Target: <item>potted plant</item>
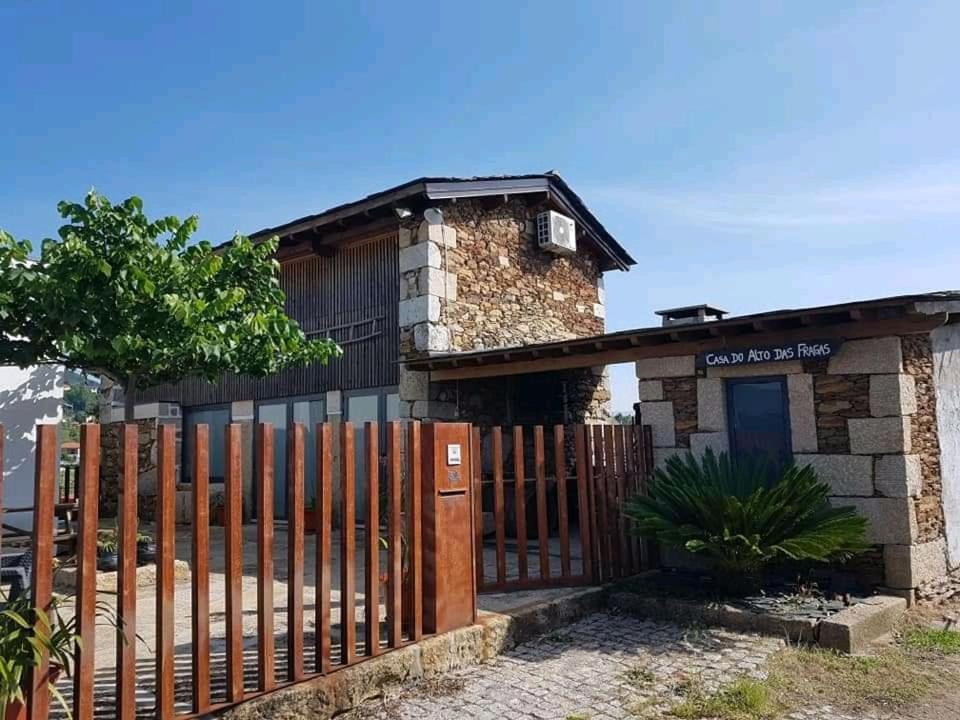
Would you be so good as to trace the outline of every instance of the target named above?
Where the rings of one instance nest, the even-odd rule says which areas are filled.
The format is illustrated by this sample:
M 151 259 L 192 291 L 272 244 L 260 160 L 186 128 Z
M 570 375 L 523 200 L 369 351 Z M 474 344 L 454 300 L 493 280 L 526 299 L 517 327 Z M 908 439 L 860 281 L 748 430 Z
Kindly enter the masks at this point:
M 157 552 L 157 547 L 152 536 L 148 534 L 142 533 L 138 529 L 136 538 L 137 548 L 137 562 L 140 566 L 156 562 Z
M 97 566 L 99 570 L 106 571 L 117 571 L 119 564 L 119 559 L 118 555 L 119 547 L 119 540 L 116 528 L 99 533 L 97 540 Z
M 26 683 L 30 680 L 29 671 L 39 665 L 41 652 L 46 651 L 49 657 L 49 668 L 46 679 L 52 696 L 60 705 L 68 718 L 72 718 L 70 708 L 62 694 L 55 686 L 61 675 L 72 676 L 75 653 L 80 644 L 76 616 L 72 613 L 65 619 L 59 612 L 62 601 L 55 597 L 51 602 L 48 613 L 32 606 L 24 595 L 8 602 L 0 613 L 0 716 L 5 720 L 20 720 L 26 717 L 25 698 Z M 116 613 L 109 605 L 97 603 L 97 616 L 105 619 L 109 625 L 119 629 L 121 625 Z
M 5 720 L 16 720 L 25 716 L 25 686 L 29 679 L 29 671 L 39 665 L 41 652 L 46 651 L 49 655 L 49 668 L 47 679 L 52 694 L 69 716 L 71 711 L 55 685 L 62 673 L 71 674 L 73 658 L 78 641 L 75 618 L 64 619 L 58 612 L 59 602 L 55 599 L 48 613 L 31 606 L 25 596 L 9 602 L 0 614 L 0 712 Z

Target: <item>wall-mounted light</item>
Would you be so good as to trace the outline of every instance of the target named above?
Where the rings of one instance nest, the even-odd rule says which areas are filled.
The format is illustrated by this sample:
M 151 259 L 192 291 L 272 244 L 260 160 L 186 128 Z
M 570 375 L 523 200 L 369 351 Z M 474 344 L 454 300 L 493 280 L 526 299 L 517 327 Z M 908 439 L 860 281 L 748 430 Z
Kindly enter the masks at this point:
M 397 217 L 402 220 L 411 217 L 413 213 L 410 209 L 403 207 L 394 207 L 394 211 Z
M 431 207 L 424 211 L 424 218 L 429 225 L 441 225 L 443 222 L 443 212 L 438 208 Z

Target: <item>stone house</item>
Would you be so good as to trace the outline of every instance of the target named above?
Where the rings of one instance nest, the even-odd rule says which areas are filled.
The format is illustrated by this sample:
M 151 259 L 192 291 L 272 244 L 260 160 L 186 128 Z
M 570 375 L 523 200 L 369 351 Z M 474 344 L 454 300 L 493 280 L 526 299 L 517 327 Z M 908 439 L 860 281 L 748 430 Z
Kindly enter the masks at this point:
M 181 482 L 190 483 L 191 427 L 201 422 L 211 425 L 211 487 L 223 478 L 223 427 L 230 422 L 242 423 L 248 452 L 252 454 L 252 425 L 268 421 L 276 428 L 278 448 L 292 423 L 387 421 L 401 418 L 511 422 L 579 422 L 606 418 L 610 393 L 603 367 L 573 369 L 526 379 L 468 387 L 455 383 L 431 382 L 427 372 L 411 370 L 404 361 L 466 351 L 477 351 L 602 334 L 604 330 L 604 272 L 629 268 L 634 261 L 558 174 L 548 174 L 478 178 L 422 178 L 328 210 L 253 233 L 253 239 L 280 236 L 278 255 L 288 311 L 309 336 L 331 336 L 344 348 L 344 356 L 326 366 L 295 368 L 266 379 L 228 376 L 213 384 L 194 378 L 138 393 L 134 416 L 142 423 L 175 423 L 181 430 Z M 566 247 L 540 246 L 538 220 L 554 218 L 573 233 Z M 285 453 L 276 453 L 276 514 L 285 517 Z M 122 419 L 122 397 L 110 390 L 101 418 Z M 312 497 L 313 442 L 307 441 L 307 500 Z M 149 507 L 153 484 L 149 472 L 141 482 L 142 508 Z M 252 477 L 247 477 L 245 506 L 253 508 Z
M 868 538 L 875 548 L 853 566 L 861 578 L 910 598 L 932 599 L 955 592 L 960 562 L 960 323 L 960 292 L 878 299 L 848 304 L 724 318 L 725 312 L 706 305 L 662 311 L 662 325 L 565 342 L 431 358 L 410 365 L 430 372 L 434 382 L 479 382 L 513 373 L 531 373 L 620 362 L 635 362 L 643 424 L 652 426 L 655 461 L 660 465 L 676 454 L 728 451 L 735 456 L 758 453 L 812 465 L 831 487 L 835 504 L 854 507 L 869 520 Z

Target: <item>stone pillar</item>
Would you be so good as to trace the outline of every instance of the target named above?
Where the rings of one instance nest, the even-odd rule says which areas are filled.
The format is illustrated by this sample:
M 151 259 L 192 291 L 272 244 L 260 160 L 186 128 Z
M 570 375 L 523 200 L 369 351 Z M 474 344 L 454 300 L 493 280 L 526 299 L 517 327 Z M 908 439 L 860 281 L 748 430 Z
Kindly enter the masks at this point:
M 253 517 L 255 509 L 254 464 L 254 423 L 255 413 L 254 400 L 232 402 L 230 411 L 231 423 L 239 423 L 241 427 L 241 464 L 242 486 L 242 516 L 243 522 L 250 522 Z
M 400 251 L 399 258 L 400 283 L 399 316 L 401 357 L 406 358 L 446 352 L 452 348 L 449 329 L 443 320 L 445 306 L 457 300 L 457 276 L 447 271 L 446 251 L 457 247 L 457 234 L 454 227 L 442 224 L 432 225 L 423 220 L 416 228 L 401 228 L 398 235 Z M 430 389 L 427 374 L 409 371 L 401 366 L 399 384 L 400 418 L 447 420 L 456 418 L 456 405 L 448 400 L 440 400 Z

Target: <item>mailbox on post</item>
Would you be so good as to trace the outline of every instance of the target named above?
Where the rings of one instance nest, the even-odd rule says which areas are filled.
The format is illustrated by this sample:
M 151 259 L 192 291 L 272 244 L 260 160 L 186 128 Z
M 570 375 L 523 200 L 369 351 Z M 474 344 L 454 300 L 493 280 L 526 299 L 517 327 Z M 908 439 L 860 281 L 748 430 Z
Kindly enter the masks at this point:
M 433 423 L 423 425 L 422 459 L 423 477 L 422 515 L 423 519 L 423 542 L 424 628 L 427 632 L 438 633 L 473 624 L 476 618 L 476 595 L 474 561 L 473 503 L 470 446 L 470 425 L 465 423 Z

